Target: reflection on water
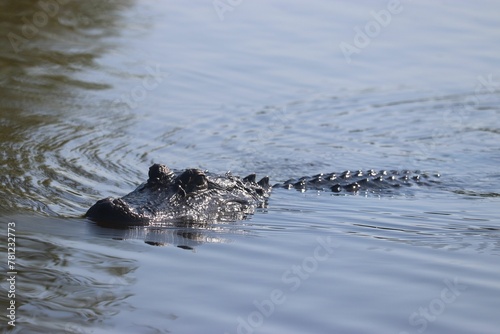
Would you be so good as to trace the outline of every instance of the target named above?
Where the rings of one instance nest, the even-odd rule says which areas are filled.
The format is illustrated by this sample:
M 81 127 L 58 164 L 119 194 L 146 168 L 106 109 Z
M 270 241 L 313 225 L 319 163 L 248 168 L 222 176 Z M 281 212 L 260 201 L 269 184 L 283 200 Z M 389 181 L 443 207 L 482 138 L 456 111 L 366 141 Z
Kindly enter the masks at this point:
M 154 246 L 176 246 L 180 248 L 193 250 L 198 247 L 206 243 L 228 243 L 231 239 L 231 235 L 241 234 L 247 234 L 248 232 L 237 227 L 214 223 L 209 226 L 194 226 L 177 227 L 173 226 L 169 227 L 133 227 L 126 229 L 113 229 L 100 227 L 89 222 L 91 231 L 100 237 L 117 240 L 139 240 Z
M 34 217 L 14 217 L 9 220 L 1 218 L 1 230 L 5 232 L 8 220 L 16 222 L 16 295 L 15 299 L 17 311 L 15 332 L 34 333 L 41 331 L 57 333 L 86 331 L 102 325 L 105 320 L 122 311 L 134 308 L 126 301 L 132 294 L 130 286 L 135 280 L 133 274 L 138 266 L 136 259 L 125 257 L 133 254 L 123 250 L 119 251 L 108 246 L 90 242 L 83 224 L 56 219 L 38 219 Z M 4 307 L 9 301 L 6 294 L 1 293 L 0 304 Z M 0 252 L 7 254 L 6 246 L 4 242 L 0 246 Z M 37 232 L 37 224 L 43 224 L 43 233 Z M 5 263 L 1 263 L 2 269 L 6 273 Z M 6 287 L 7 282 L 1 282 L 2 288 Z
M 105 332 L 106 328 L 113 329 L 136 326 L 138 331 L 157 332 L 170 328 L 172 320 L 185 325 L 192 314 L 205 314 L 202 308 L 209 307 L 210 303 L 193 305 L 185 301 L 209 296 L 211 300 L 225 300 L 221 311 L 238 301 L 224 297 L 224 289 L 244 291 L 241 287 L 236 288 L 247 275 L 261 275 L 261 270 L 279 263 L 279 267 L 291 265 L 303 256 L 287 243 L 300 244 L 304 238 L 329 235 L 341 246 L 333 264 L 321 269 L 321 273 L 331 271 L 340 277 L 345 276 L 337 267 L 347 265 L 342 261 L 348 252 L 354 258 L 361 256 L 360 249 L 367 254 L 385 252 L 399 255 L 401 263 L 416 261 L 420 253 L 444 251 L 436 261 L 455 261 L 463 253 L 498 257 L 500 250 L 499 235 L 492 216 L 485 213 L 482 219 L 460 223 L 468 217 L 459 212 L 460 203 L 447 205 L 448 210 L 422 212 L 407 198 L 385 199 L 380 205 L 374 197 L 350 196 L 322 196 L 307 191 L 302 199 L 299 193 L 278 189 L 275 193 L 276 203 L 268 208 L 268 214 L 259 214 L 251 220 L 230 224 L 215 224 L 210 227 L 132 228 L 127 230 L 105 229 L 83 219 L 36 218 L 32 216 L 2 218 L 0 230 L 5 231 L 7 222 L 13 221 L 17 224 L 18 274 L 17 296 L 19 332 L 37 332 L 41 327 L 46 332 Z M 243 293 L 242 303 L 248 299 L 251 306 L 255 295 Z M 281 275 L 280 269 L 264 279 L 272 286 L 273 275 Z M 5 294 L 0 294 L 0 305 L 7 305 L 8 301 Z M 235 277 L 234 270 L 248 270 L 248 274 Z M 318 289 L 331 296 L 333 290 L 324 291 L 324 286 L 319 284 Z M 392 212 L 384 212 L 390 205 L 384 202 L 393 202 Z M 229 278 L 223 278 L 227 270 L 233 273 Z M 153 320 L 146 326 L 145 314 Z M 151 245 L 168 247 L 144 247 L 144 242 Z M 208 323 L 203 321 L 195 328 L 201 328 Z M 1 244 L 0 251 L 6 253 L 6 246 Z M 213 288 L 215 292 L 207 293 L 207 286 Z M 237 316 L 232 313 L 229 323 Z M 151 307 L 158 313 L 150 314 Z M 174 246 L 190 251 L 177 250 Z
M 101 89 L 110 88 L 109 84 L 101 84 L 82 79 L 83 72 L 96 66 L 97 58 L 110 47 L 106 39 L 118 34 L 119 14 L 124 7 L 130 6 L 131 1 L 65 1 L 61 3 L 54 1 L 41 1 L 17 0 L 15 1 L 3 1 L 1 5 L 0 18 L 2 22 L 2 33 L 8 38 L 1 38 L 0 61 L 2 72 L 2 87 L 1 98 L 13 102 L 19 100 L 14 97 L 21 93 L 26 103 L 21 107 L 28 107 L 30 103 L 50 103 L 51 99 L 47 99 L 46 94 L 62 99 L 76 93 L 74 88 L 93 89 Z M 31 108 L 41 108 L 33 104 Z
M 112 38 L 118 35 L 123 28 L 122 12 L 132 5 L 132 1 L 59 1 L 3 1 L 0 5 L 0 32 L 7 37 L 0 39 L 0 138 L 3 147 L 0 156 L 0 195 L 11 200 L 0 202 L 0 212 L 11 212 L 17 208 L 54 214 L 67 214 L 80 211 L 79 207 L 83 201 L 81 193 L 93 192 L 88 186 L 89 182 L 102 180 L 102 176 L 92 174 L 92 165 L 100 161 L 98 146 L 107 144 L 111 146 L 122 145 L 116 140 L 124 135 L 120 128 L 126 126 L 132 115 L 124 113 L 115 113 L 107 102 L 89 102 L 87 96 L 112 87 L 109 74 L 99 73 L 98 59 L 113 48 Z M 88 120 L 92 118 L 99 118 L 99 124 Z M 110 110 L 103 115 L 103 108 Z
M 85 252 L 78 248 L 73 248 L 44 241 L 33 238 L 18 238 L 18 246 L 24 250 L 18 268 L 19 291 L 17 300 L 20 322 L 25 323 L 30 323 L 33 328 L 60 329 L 73 325 L 78 328 L 90 328 L 128 307 L 125 301 L 130 295 L 126 288 L 132 282 L 127 276 L 135 267 L 134 261 L 108 256 L 98 252 Z

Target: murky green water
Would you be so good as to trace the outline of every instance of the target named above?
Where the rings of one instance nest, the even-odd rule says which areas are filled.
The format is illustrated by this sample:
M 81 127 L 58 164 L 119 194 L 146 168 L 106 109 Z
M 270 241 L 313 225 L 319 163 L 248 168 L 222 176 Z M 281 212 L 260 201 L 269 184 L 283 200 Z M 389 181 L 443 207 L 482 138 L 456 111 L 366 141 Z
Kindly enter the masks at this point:
M 176 1 L 160 4 L 147 1 L 15 1 L 0 2 L 0 211 L 2 270 L 8 279 L 15 269 L 15 297 L 9 297 L 10 281 L 0 283 L 1 328 L 16 333 L 190 333 L 203 332 L 214 333 L 496 333 L 498 329 L 499 255 L 499 133 L 500 74 L 496 68 L 500 50 L 497 2 L 358 2 L 354 4 L 326 1 Z M 441 172 L 442 188 L 411 187 L 391 196 L 358 195 L 342 196 L 313 192 L 274 190 L 267 208 L 244 221 L 207 227 L 117 230 L 99 228 L 80 216 L 99 198 L 126 195 L 146 178 L 147 168 L 156 161 L 177 169 L 192 167 L 246 174 L 269 175 L 273 183 L 300 176 L 347 169 L 416 169 Z M 8 226 L 15 235 L 15 268 L 9 269 Z M 16 302 L 15 327 L 9 326 L 7 314 L 12 299 Z

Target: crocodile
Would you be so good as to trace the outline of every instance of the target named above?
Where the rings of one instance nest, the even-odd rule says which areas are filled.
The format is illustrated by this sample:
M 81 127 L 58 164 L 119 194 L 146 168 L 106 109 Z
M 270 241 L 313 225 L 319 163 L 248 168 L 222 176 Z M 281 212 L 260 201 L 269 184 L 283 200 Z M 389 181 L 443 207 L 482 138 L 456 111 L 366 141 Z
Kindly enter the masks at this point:
M 255 212 L 256 208 L 266 207 L 272 188 L 294 189 L 300 191 L 313 190 L 330 191 L 336 194 L 365 192 L 386 193 L 403 186 L 438 184 L 439 175 L 406 170 L 402 171 L 374 171 L 376 170 L 321 174 L 294 179 L 271 185 L 267 176 L 257 181 L 256 174 L 251 174 L 243 178 L 233 175 L 229 172 L 223 175 L 214 174 L 198 169 L 188 169 L 176 173 L 163 164 L 153 164 L 149 169 L 148 180 L 130 193 L 120 198 L 107 197 L 98 201 L 84 214 L 87 218 L 104 227 L 125 228 L 132 226 L 163 226 L 170 223 L 181 224 L 207 223 L 218 221 L 234 221 L 246 219 Z

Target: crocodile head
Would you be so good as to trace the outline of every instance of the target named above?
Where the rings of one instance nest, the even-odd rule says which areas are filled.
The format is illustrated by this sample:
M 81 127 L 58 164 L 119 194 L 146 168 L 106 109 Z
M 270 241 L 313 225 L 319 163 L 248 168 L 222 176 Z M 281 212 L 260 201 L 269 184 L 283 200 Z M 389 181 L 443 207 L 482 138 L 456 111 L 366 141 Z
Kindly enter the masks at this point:
M 147 181 L 129 194 L 121 198 L 113 198 L 109 197 L 98 201 L 88 210 L 85 216 L 102 226 L 111 227 L 146 226 L 157 221 L 172 221 L 176 222 L 211 221 L 226 217 L 234 217 L 234 220 L 240 219 L 246 215 L 253 213 L 253 209 L 260 204 L 269 196 L 270 188 L 267 177 L 257 183 L 253 174 L 243 179 L 227 174 L 223 176 L 209 175 L 200 169 L 187 169 L 177 175 L 165 165 L 155 164 L 149 168 L 149 177 Z

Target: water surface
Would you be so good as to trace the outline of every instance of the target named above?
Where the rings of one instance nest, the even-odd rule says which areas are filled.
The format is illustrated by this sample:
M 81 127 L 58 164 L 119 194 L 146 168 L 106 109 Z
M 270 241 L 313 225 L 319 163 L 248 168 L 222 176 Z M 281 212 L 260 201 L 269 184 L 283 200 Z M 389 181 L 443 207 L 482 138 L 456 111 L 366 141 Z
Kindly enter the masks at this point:
M 475 5 L 464 1 L 418 2 L 402 1 L 391 13 L 387 2 L 283 1 L 240 2 L 224 12 L 209 1 L 154 3 L 147 1 L 70 1 L 49 8 L 30 1 L 4 1 L 0 6 L 2 36 L 0 52 L 0 167 L 0 220 L 5 239 L 9 222 L 16 223 L 16 327 L 8 327 L 5 316 L 0 326 L 19 333 L 167 333 L 217 332 L 222 333 L 495 333 L 499 327 L 498 312 L 500 236 L 499 231 L 499 77 L 497 68 L 500 46 L 497 2 L 487 1 Z M 194 167 L 222 173 L 269 175 L 273 183 L 322 172 L 364 169 L 409 169 L 441 173 L 440 187 L 411 187 L 386 196 L 362 192 L 347 196 L 315 191 L 303 192 L 274 189 L 269 205 L 247 220 L 204 227 L 116 230 L 99 228 L 81 216 L 99 198 L 125 195 L 146 179 L 147 168 L 153 163 L 164 163 L 175 169 Z M 347 57 L 340 46 L 349 44 L 359 50 Z M 368 28 L 369 37 L 362 44 L 358 33 Z M 2 292 L 0 305 L 6 308 L 10 298 Z

